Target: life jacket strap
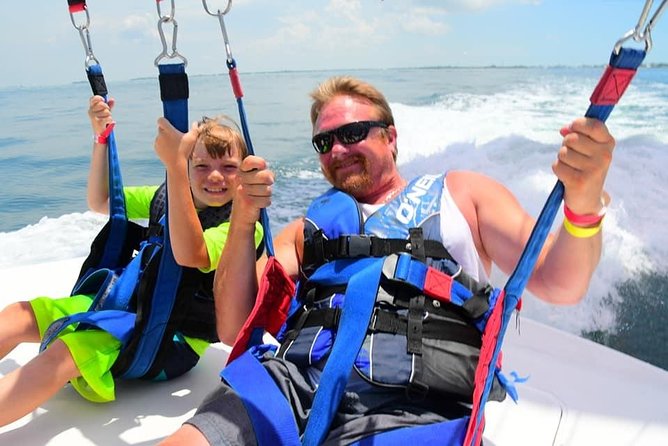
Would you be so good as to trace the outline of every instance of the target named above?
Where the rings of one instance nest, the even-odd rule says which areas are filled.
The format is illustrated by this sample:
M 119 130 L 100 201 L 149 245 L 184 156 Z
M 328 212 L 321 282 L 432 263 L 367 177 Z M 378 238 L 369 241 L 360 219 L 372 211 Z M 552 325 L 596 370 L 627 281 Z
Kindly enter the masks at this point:
M 411 228 L 411 239 L 390 239 L 364 234 L 343 235 L 331 240 L 325 238 L 321 229 L 317 231 L 310 240 L 305 243 L 304 254 L 304 264 L 321 264 L 327 261 L 338 259 L 365 257 L 381 257 L 396 253 L 408 253 L 420 259 L 426 258 L 447 259 L 456 262 L 442 244 L 433 240 L 423 240 L 421 236 L 421 228 Z
M 427 319 L 422 325 L 422 338 L 436 339 L 461 343 L 474 347 L 480 348 L 481 344 L 481 336 L 477 329 L 469 325 L 465 325 L 459 322 L 432 320 Z M 369 328 L 371 332 L 377 332 L 395 334 L 406 334 L 410 323 L 403 317 L 394 312 L 383 310 L 376 307 Z

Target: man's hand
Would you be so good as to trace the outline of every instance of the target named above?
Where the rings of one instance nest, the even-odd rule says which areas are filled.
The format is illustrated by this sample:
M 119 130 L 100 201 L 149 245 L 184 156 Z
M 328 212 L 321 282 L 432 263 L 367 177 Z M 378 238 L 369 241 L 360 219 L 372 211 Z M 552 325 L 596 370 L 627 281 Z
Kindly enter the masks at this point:
M 268 169 L 267 163 L 263 158 L 255 156 L 248 156 L 242 162 L 236 180 L 237 181 L 233 207 L 233 211 L 238 218 L 249 224 L 254 225 L 259 217 L 260 209 L 270 206 L 272 194 L 272 187 L 274 183 L 274 175 L 272 171 Z
M 603 191 L 604 184 L 611 161 L 615 142 L 604 123 L 599 120 L 590 118 L 578 118 L 567 127 L 562 128 L 560 132 L 564 138 L 556 160 L 552 167 L 554 172 L 565 187 L 564 202 L 574 213 L 583 215 L 592 214 L 597 214 L 608 200 L 607 193 Z

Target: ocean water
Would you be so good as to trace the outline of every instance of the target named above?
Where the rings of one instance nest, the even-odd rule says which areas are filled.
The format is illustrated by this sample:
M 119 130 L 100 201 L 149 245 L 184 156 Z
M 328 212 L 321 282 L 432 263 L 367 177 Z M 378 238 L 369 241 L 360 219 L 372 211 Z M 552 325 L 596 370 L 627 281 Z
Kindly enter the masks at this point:
M 457 169 L 474 169 L 497 179 L 509 188 L 531 214 L 537 215 L 556 180 L 550 167 L 560 143 L 559 128 L 584 113 L 589 103 L 588 99 L 603 70 L 603 66 L 570 68 L 434 68 L 352 71 L 348 73 L 369 81 L 386 93 L 395 114 L 399 136 L 399 166 L 406 176 Z M 525 295 L 522 315 L 585 336 L 668 370 L 668 234 L 664 229 L 668 216 L 668 204 L 665 199 L 668 165 L 668 68 L 642 68 L 607 123 L 618 143 L 606 187 L 613 198 L 605 224 L 603 257 L 584 301 L 575 307 L 554 307 Z M 86 82 L 78 79 L 68 85 L 0 90 L 0 268 L 84 256 L 92 239 L 107 217 L 86 211 L 85 190 L 92 134 L 86 113 L 90 89 Z M 274 203 L 269 213 L 274 231 L 302 213 L 310 199 L 326 190 L 310 140 L 308 92 L 326 77 L 340 72 L 315 71 L 309 72 L 241 73 L 250 131 L 256 152 L 268 159 L 277 176 Z M 110 95 L 116 98 L 116 132 L 125 185 L 156 184 L 164 179 L 164 170 L 152 150 L 156 119 L 162 111 L 155 77 L 108 83 Z M 224 112 L 237 119 L 237 112 L 226 72 L 216 76 L 190 76 L 190 121 Z M 499 287 L 505 282 L 505 276 L 497 270 L 492 277 Z

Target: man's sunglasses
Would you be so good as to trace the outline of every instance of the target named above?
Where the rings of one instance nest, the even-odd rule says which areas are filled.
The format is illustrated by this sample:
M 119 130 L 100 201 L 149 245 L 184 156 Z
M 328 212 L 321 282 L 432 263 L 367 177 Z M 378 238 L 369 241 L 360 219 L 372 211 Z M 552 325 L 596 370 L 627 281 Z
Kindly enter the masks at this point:
M 340 143 L 345 145 L 354 144 L 366 139 L 371 128 L 375 127 L 388 128 L 388 124 L 380 121 L 358 121 L 343 125 L 337 128 L 317 134 L 312 139 L 312 143 L 315 150 L 321 154 L 325 154 L 332 150 L 334 142 L 334 137 L 336 137 Z

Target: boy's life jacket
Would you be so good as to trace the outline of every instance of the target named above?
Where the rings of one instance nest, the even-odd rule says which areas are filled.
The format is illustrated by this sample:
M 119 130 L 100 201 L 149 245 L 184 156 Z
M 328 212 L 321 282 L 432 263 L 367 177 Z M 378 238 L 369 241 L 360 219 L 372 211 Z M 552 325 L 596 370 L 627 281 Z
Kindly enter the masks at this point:
M 91 294 L 95 296 L 89 312 L 104 310 L 118 310 L 134 315 L 129 320 L 133 327 L 122 327 L 122 331 L 127 334 L 122 340 L 123 346 L 120 354 L 112 369 L 114 376 L 122 376 L 135 359 L 136 352 L 149 323 L 151 311 L 156 311 L 163 302 L 154 292 L 160 275 L 165 238 L 164 233 L 164 220 L 166 213 L 166 186 L 163 182 L 151 200 L 149 221 L 147 227 L 128 221 L 119 264 L 116 268 L 97 268 L 104 253 L 110 230 L 110 221 L 105 225 L 93 241 L 90 253 L 84 262 L 72 294 Z M 154 357 L 149 368 L 141 377 L 151 379 L 164 372 L 166 362 L 174 351 L 174 338 L 182 335 L 214 342 L 218 342 L 213 294 L 213 271 L 205 274 L 196 268 L 180 267 L 179 281 L 171 285 L 176 287 L 173 306 L 169 312 L 166 326 L 156 352 L 151 353 Z M 219 207 L 208 207 L 197 214 L 204 230 L 230 220 L 231 202 Z M 43 344 L 44 348 L 64 327 L 56 321 L 47 331 Z M 168 378 L 174 377 L 193 367 L 194 363 L 173 373 Z M 125 275 L 132 278 L 133 283 L 119 285 Z M 82 321 L 79 328 L 84 330 L 87 325 L 89 321 Z M 103 325 L 96 325 L 103 330 L 108 328 Z M 138 272 L 129 270 L 138 267 Z
M 472 401 L 475 371 L 480 353 L 482 332 L 500 291 L 469 277 L 443 246 L 440 235 L 440 208 L 444 175 L 425 175 L 415 179 L 394 199 L 375 212 L 364 221 L 359 204 L 349 195 L 334 188 L 316 199 L 309 207 L 305 219 L 303 273 L 305 277 L 298 284 L 294 309 L 278 336 L 281 343 L 276 354 L 301 367 L 315 366 L 322 369 L 329 356 L 336 337 L 349 278 L 337 272 L 338 279 L 325 278 L 323 272 L 344 270 L 358 260 L 371 257 L 387 257 L 382 268 L 385 279 L 381 279 L 365 338 L 354 362 L 354 369 L 363 379 L 376 386 L 404 388 L 410 398 L 421 399 L 427 396 L 441 396 L 467 403 Z M 391 279 L 393 269 L 407 258 L 439 272 L 445 276 L 443 295 L 448 294 L 446 299 L 429 296 L 418 281 Z M 491 400 L 502 400 L 506 393 L 498 372 L 489 395 Z

